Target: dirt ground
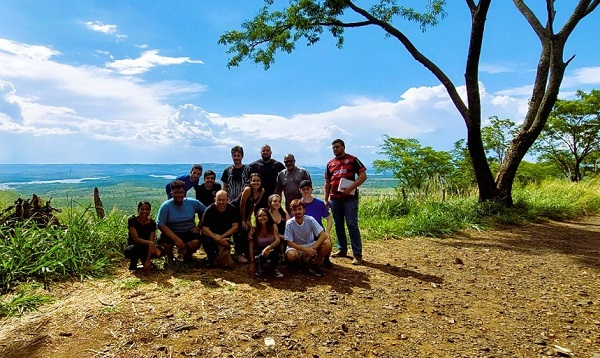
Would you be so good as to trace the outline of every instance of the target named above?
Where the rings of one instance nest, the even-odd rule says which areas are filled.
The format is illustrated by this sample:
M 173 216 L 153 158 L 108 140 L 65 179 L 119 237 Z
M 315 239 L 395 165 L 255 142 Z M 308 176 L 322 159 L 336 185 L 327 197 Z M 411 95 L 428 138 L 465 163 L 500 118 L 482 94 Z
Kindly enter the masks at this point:
M 147 275 L 127 272 L 126 265 L 111 278 L 53 285 L 50 293 L 57 298 L 55 302 L 23 316 L 0 321 L 0 356 L 7 357 L 540 357 L 600 357 L 600 217 L 590 217 L 577 222 L 547 222 L 489 232 L 470 231 L 442 239 L 413 238 L 365 243 L 363 267 L 352 266 L 349 259 L 333 259 L 336 268 L 320 278 L 304 274 L 294 274 L 282 267 L 285 278 L 261 280 L 250 277 L 244 266 L 227 271 L 219 269 L 157 270 Z

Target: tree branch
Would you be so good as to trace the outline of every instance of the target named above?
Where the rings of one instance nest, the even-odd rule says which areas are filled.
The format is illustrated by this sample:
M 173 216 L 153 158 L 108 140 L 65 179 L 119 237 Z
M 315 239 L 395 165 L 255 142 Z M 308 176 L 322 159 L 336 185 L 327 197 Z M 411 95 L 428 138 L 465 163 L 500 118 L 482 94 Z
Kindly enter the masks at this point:
M 346 5 L 355 12 L 363 16 L 370 22 L 382 28 L 385 32 L 398 39 L 407 50 L 413 57 L 417 61 L 427 68 L 445 87 L 451 99 L 464 119 L 467 120 L 469 109 L 462 100 L 455 86 L 448 76 L 436 65 L 416 48 L 406 35 L 388 23 L 380 20 L 376 18 L 367 11 L 359 7 L 349 0 L 343 0 Z
M 545 30 L 544 28 L 533 12 L 528 6 L 524 4 L 523 0 L 513 0 L 513 2 L 517 8 L 524 16 L 530 25 L 541 40 L 545 37 Z

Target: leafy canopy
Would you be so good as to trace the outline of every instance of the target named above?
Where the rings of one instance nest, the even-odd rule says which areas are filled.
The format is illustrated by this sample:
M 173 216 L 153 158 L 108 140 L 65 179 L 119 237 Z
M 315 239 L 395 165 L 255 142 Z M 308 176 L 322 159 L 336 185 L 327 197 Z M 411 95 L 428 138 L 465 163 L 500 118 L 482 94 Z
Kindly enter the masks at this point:
M 235 67 L 245 60 L 249 60 L 263 65 L 266 70 L 274 63 L 276 52 L 280 51 L 290 54 L 295 48 L 295 43 L 303 38 L 309 47 L 318 42 L 326 29 L 337 41 L 337 47 L 342 49 L 344 42 L 344 29 L 376 25 L 381 26 L 381 22 L 389 24 L 393 23 L 394 19 L 400 17 L 416 23 L 424 32 L 428 26 L 436 26 L 446 15 L 444 10 L 445 0 L 432 0 L 426 1 L 421 11 L 411 8 L 397 5 L 398 0 L 380 0 L 365 13 L 367 20 L 359 21 L 352 21 L 351 16 L 346 14 L 346 10 L 361 13 L 365 10 L 356 7 L 352 2 L 344 0 L 291 0 L 286 8 L 278 10 L 270 8 L 274 5 L 274 0 L 265 0 L 263 6 L 255 17 L 242 23 L 242 31 L 234 30 L 226 32 L 220 38 L 218 43 L 231 46 L 227 52 L 232 55 L 228 63 L 228 67 Z
M 413 190 L 419 190 L 424 189 L 429 180 L 436 178 L 445 178 L 452 170 L 451 155 L 443 151 L 437 151 L 430 147 L 422 147 L 417 139 L 410 139 L 394 138 L 384 135 L 384 141 L 381 146 L 382 150 L 379 154 L 384 154 L 389 160 L 376 160 L 372 163 L 378 173 L 388 170 L 393 172 L 395 177 L 401 182 L 399 184 Z
M 557 100 L 553 110 L 545 126 L 538 143 L 535 148 L 542 158 L 552 161 L 568 175 L 572 181 L 578 181 L 582 179 L 582 174 L 580 170 L 580 165 L 590 158 L 596 158 L 600 148 L 600 90 L 592 90 L 589 94 L 580 90 L 576 94 L 577 100 Z

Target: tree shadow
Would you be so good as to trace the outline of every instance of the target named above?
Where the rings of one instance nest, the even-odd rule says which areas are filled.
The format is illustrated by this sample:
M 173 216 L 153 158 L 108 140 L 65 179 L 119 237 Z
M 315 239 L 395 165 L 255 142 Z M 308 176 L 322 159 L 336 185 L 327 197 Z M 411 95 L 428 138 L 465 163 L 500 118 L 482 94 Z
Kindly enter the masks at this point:
M 400 278 L 412 277 L 425 282 L 440 284 L 444 281 L 442 278 L 437 276 L 424 274 L 389 264 L 381 264 L 368 261 L 363 261 L 363 266 L 373 268 L 388 274 L 393 275 Z
M 551 221 L 532 223 L 517 228 L 511 227 L 493 232 L 494 238 L 490 237 L 490 232 L 482 233 L 463 233 L 452 236 L 451 240 L 439 239 L 440 244 L 450 246 L 507 250 L 534 255 L 542 255 L 549 251 L 563 254 L 582 265 L 591 267 L 600 270 L 600 217 L 590 217 L 579 221 L 567 221 L 561 222 Z

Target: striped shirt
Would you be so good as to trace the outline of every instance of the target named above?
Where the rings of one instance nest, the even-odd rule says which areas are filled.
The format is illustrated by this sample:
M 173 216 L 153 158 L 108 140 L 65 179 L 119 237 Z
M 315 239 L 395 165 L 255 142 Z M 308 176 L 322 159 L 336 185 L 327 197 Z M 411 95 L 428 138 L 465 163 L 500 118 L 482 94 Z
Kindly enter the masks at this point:
M 330 185 L 330 199 L 349 199 L 358 197 L 358 188 L 354 195 L 346 195 L 338 190 L 339 183 L 341 178 L 345 178 L 353 181 L 357 179 L 358 174 L 366 171 L 366 168 L 362 162 L 356 157 L 350 154 L 346 154 L 341 157 L 331 159 L 327 164 L 325 172 L 325 179 Z

